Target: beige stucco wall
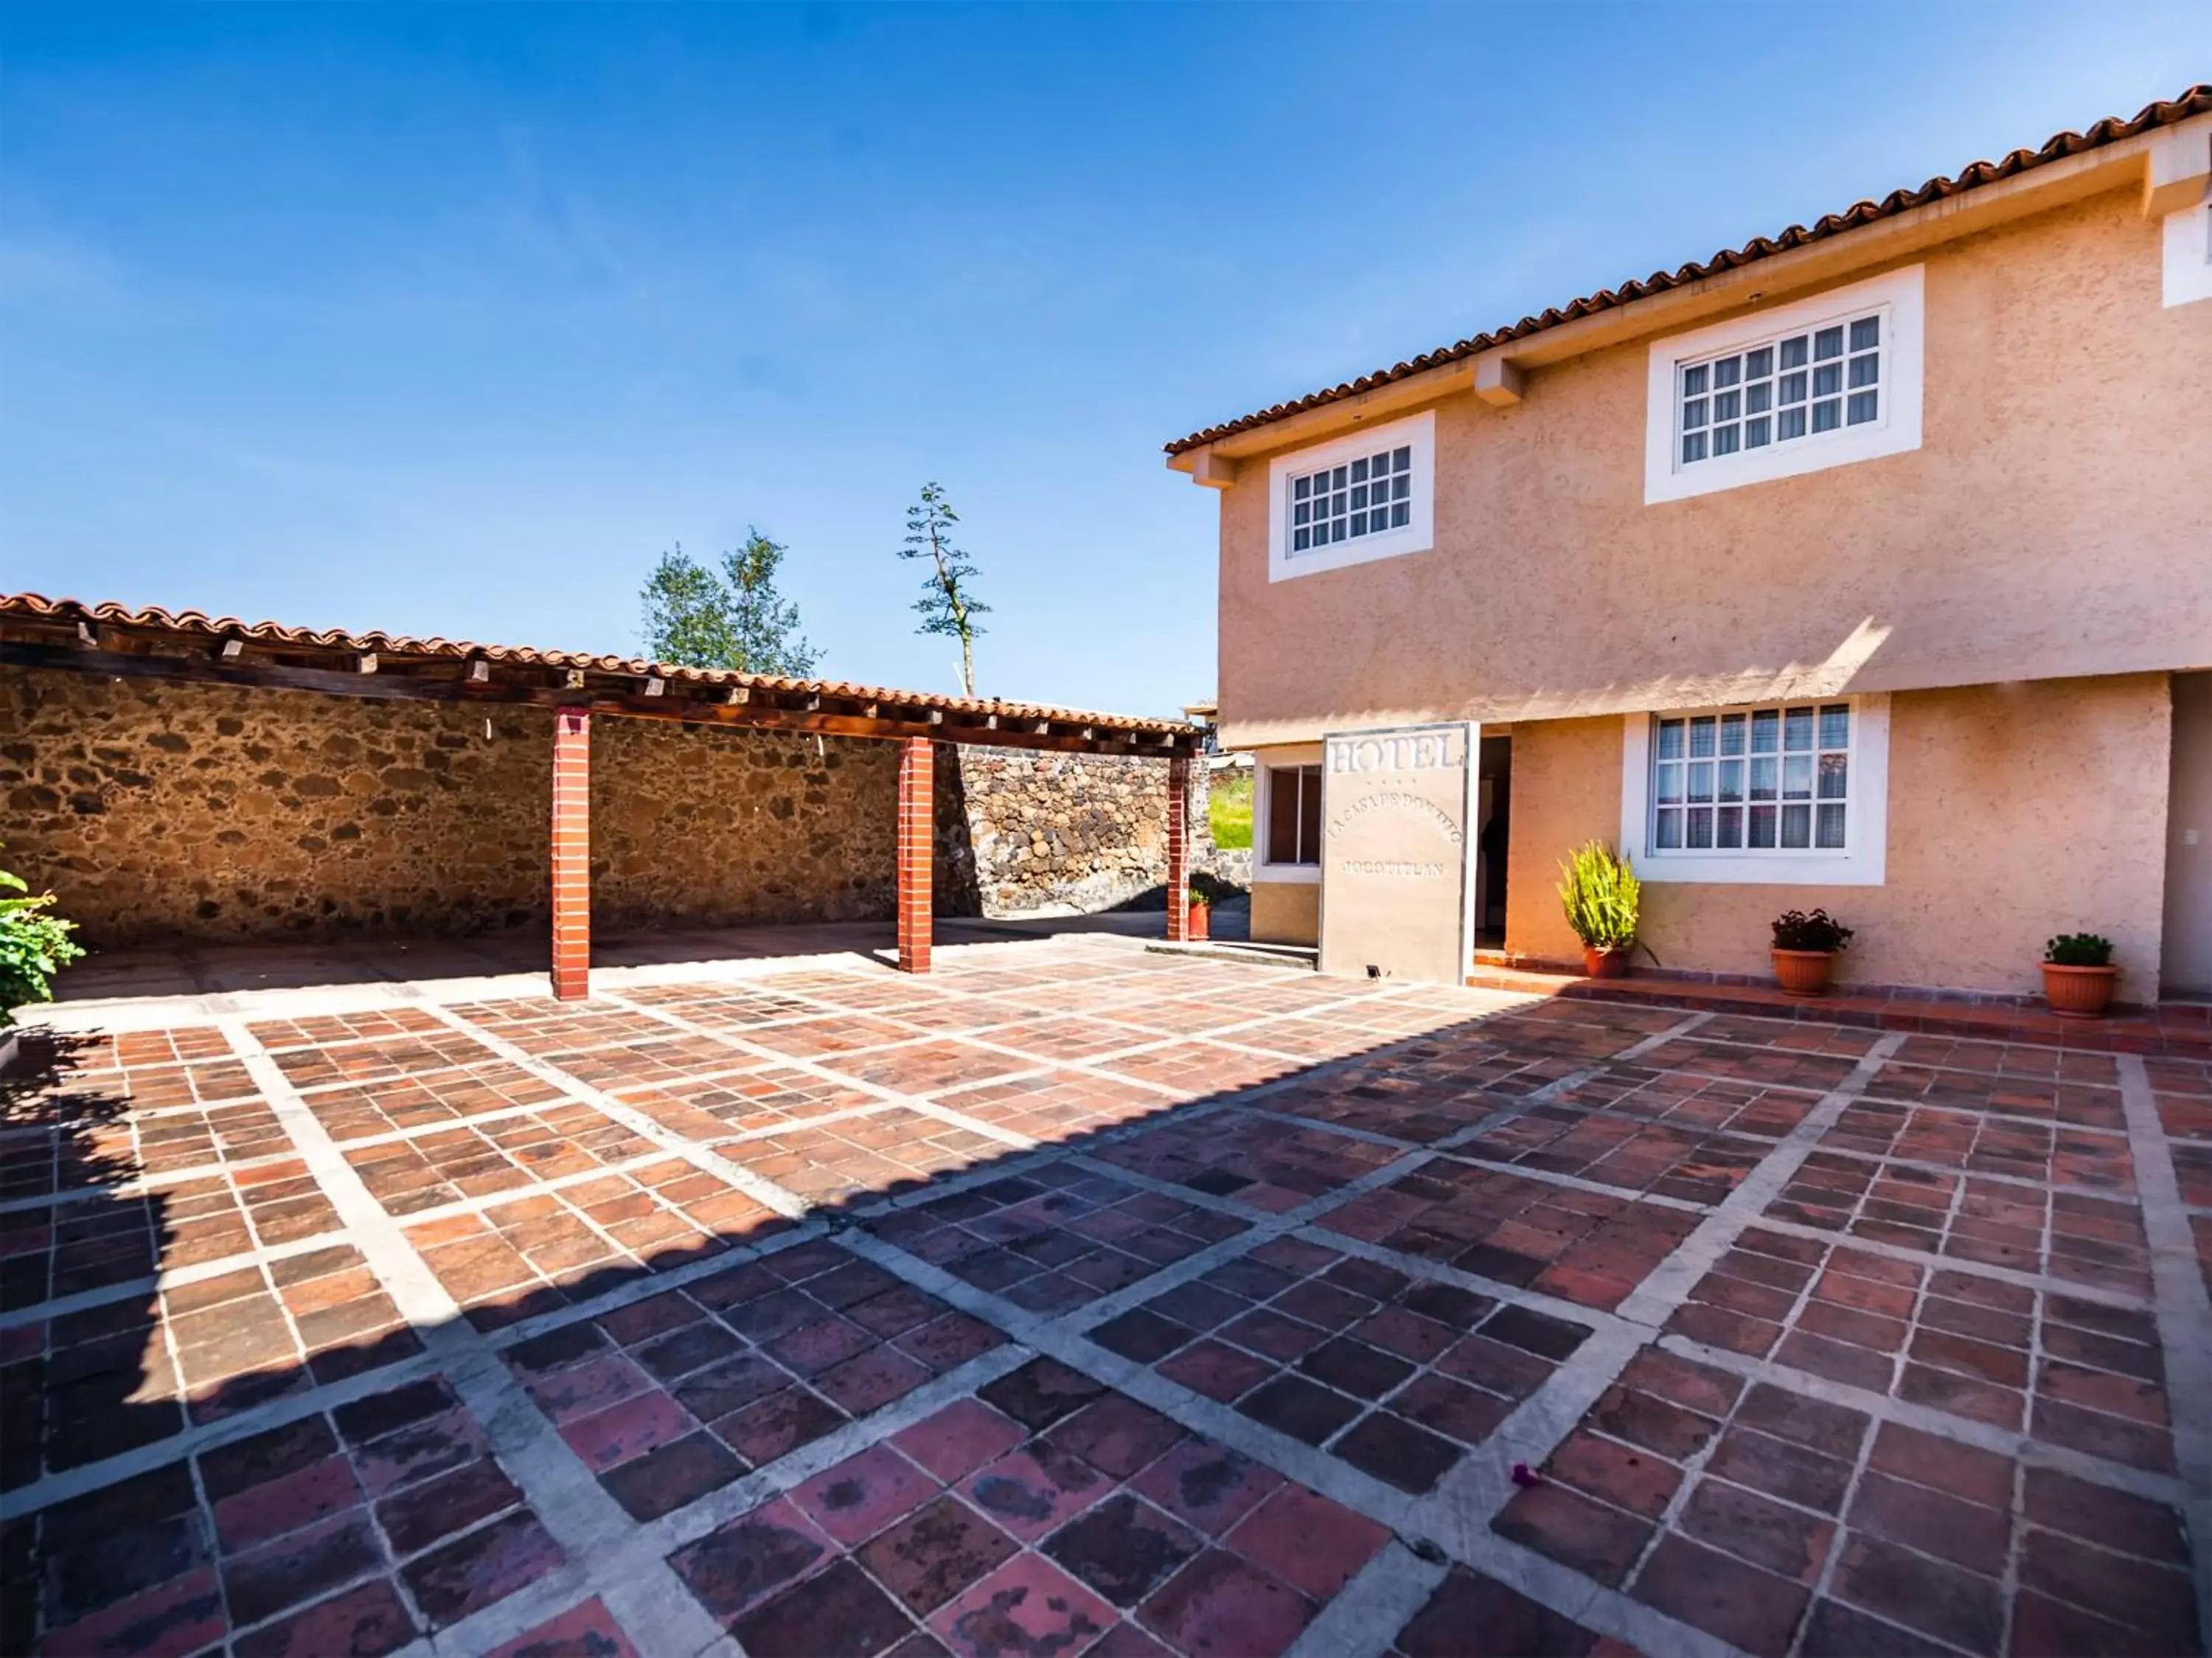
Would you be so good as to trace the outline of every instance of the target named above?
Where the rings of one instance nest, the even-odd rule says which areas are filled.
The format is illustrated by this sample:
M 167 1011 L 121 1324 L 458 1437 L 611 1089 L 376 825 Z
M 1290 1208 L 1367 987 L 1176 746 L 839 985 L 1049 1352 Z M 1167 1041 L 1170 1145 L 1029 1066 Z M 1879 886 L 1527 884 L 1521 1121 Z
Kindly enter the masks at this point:
M 1530 373 L 1520 405 L 1492 409 L 1466 393 L 1437 403 L 1436 547 L 1431 552 L 1269 583 L 1267 565 L 1268 460 L 1249 456 L 1222 497 L 1220 707 L 1224 741 L 1239 747 L 1316 739 L 1322 731 L 1424 718 L 1523 719 L 1749 699 L 2212 666 L 2212 490 L 2206 490 L 2205 363 L 2212 359 L 2212 303 L 2162 308 L 2160 222 L 2142 217 L 2129 189 L 1989 231 L 1919 256 L 1925 267 L 1924 443 L 1917 451 L 1659 505 L 1644 503 L 1647 338 Z
M 1825 907 L 1859 931 L 1842 966 L 1841 982 L 1961 988 L 2025 994 L 2037 991 L 2042 943 L 2057 931 L 2099 931 L 2115 940 L 2124 999 L 2147 1002 L 2158 993 L 2171 707 L 2166 675 L 2142 674 L 1899 694 L 1892 700 L 1887 880 L 1881 887 L 1645 884 L 1644 936 L 1666 966 L 1754 975 L 1767 971 L 1768 922 L 1784 909 Z M 1613 717 L 1521 724 L 1514 729 L 1512 844 L 1507 950 L 1525 956 L 1571 960 L 1579 952 L 1551 887 L 1559 856 L 1584 838 L 1619 839 L 1622 722 Z
M 1250 888 L 1250 934 L 1255 941 L 1310 946 L 1319 942 L 1319 885 L 1314 884 L 1255 880 Z

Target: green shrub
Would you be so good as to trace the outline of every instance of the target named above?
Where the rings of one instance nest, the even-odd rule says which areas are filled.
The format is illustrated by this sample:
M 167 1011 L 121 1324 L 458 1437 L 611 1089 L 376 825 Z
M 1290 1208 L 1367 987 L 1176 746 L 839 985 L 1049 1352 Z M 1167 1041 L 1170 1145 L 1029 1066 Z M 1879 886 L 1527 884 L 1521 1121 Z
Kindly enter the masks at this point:
M 2076 966 L 2103 966 L 2110 965 L 2113 947 L 2112 941 L 2100 936 L 2087 933 L 2059 935 L 2047 941 L 2045 960 L 2050 964 Z
M 1214 782 L 1208 795 L 1208 808 L 1211 834 L 1215 847 L 1225 850 L 1249 850 L 1253 844 L 1254 783 L 1252 774 L 1248 772 Z
M 29 895 L 26 882 L 12 874 L 0 869 L 0 1028 L 12 1022 L 12 1009 L 23 1004 L 50 1000 L 52 974 L 84 953 L 69 936 L 76 924 L 46 912 L 55 902 L 53 894 Z
M 1603 842 L 1594 840 L 1584 844 L 1560 863 L 1563 878 L 1558 887 L 1569 923 L 1585 947 L 1600 949 L 1626 949 L 1635 943 L 1640 917 L 1640 885 L 1627 859 L 1618 858 Z
M 1854 935 L 1853 930 L 1837 921 L 1823 909 L 1816 909 L 1808 914 L 1801 911 L 1786 911 L 1771 923 L 1773 948 L 1781 950 L 1836 954 L 1844 948 Z

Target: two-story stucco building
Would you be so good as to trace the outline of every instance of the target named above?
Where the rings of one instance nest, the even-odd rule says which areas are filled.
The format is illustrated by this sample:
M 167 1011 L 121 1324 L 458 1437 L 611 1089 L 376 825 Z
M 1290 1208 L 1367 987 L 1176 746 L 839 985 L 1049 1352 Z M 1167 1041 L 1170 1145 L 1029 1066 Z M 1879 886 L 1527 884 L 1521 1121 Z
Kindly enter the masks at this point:
M 1667 968 L 1762 973 L 1773 915 L 1821 905 L 1856 929 L 1846 982 L 2027 994 L 2048 935 L 2092 930 L 2116 941 L 2124 998 L 2212 991 L 2212 85 L 2166 103 L 1567 306 L 1175 442 L 1168 464 L 1220 492 L 1220 740 L 1256 752 L 1255 937 L 1310 942 L 1321 911 L 1325 735 L 1438 721 L 1480 724 L 1474 930 L 1512 958 L 1565 961 L 1577 953 L 1553 890 L 1560 856 L 1592 837 L 1626 850 L 1645 883 L 1644 937 Z

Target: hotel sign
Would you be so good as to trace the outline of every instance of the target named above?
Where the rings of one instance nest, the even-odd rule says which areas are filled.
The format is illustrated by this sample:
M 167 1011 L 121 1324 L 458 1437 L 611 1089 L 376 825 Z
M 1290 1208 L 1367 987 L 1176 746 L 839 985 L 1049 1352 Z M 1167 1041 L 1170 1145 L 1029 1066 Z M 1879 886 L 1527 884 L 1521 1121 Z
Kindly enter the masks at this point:
M 1324 740 L 1321 911 L 1321 966 L 1325 972 L 1462 984 L 1471 961 L 1475 814 L 1474 790 L 1480 728 L 1468 723 L 1414 726 L 1333 735 Z

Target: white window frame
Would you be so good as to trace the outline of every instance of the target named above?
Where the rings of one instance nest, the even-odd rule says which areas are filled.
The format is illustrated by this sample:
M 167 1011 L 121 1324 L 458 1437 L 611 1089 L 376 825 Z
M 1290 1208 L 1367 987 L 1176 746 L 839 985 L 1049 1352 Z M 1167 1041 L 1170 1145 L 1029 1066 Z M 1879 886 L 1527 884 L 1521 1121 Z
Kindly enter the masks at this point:
M 1916 265 L 1653 343 L 1648 362 L 1645 500 L 1648 504 L 1674 501 L 1915 450 L 1921 447 L 1924 322 L 1924 266 Z M 1870 314 L 1882 316 L 1881 413 L 1877 421 L 1685 464 L 1680 460 L 1679 371 L 1682 365 Z
M 1623 733 L 1620 846 L 1644 882 L 1810 886 L 1881 886 L 1885 885 L 1890 698 L 1885 694 L 1842 697 L 1768 698 L 1725 708 L 1665 710 L 1667 718 L 1739 711 L 1743 708 L 1842 701 L 1851 708 L 1850 782 L 1846 798 L 1845 846 L 1843 850 L 1714 849 L 1654 850 L 1651 845 L 1652 740 L 1657 712 L 1638 712 L 1625 716 Z
M 2167 308 L 2212 298 L 2212 199 L 2166 216 L 2163 227 L 2163 307 Z
M 1431 551 L 1433 546 L 1435 411 L 1424 411 L 1408 418 L 1360 428 L 1340 438 L 1273 457 L 1269 463 L 1269 581 L 1273 582 L 1378 560 Z M 1401 445 L 1412 449 L 1409 521 L 1405 527 L 1349 539 L 1322 550 L 1292 552 L 1291 489 L 1295 478 Z
M 1255 755 L 1254 880 L 1318 886 L 1322 877 L 1318 854 L 1314 864 L 1274 863 L 1268 859 L 1268 830 L 1272 821 L 1273 775 L 1275 769 L 1322 765 L 1325 753 L 1322 745 L 1304 745 L 1259 752 Z

